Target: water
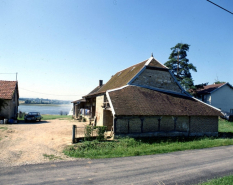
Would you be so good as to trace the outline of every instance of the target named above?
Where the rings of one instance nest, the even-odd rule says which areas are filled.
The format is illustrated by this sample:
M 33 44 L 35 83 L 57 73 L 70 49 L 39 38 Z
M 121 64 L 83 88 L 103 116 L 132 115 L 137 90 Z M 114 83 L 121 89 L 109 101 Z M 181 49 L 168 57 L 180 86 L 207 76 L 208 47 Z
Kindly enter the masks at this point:
M 68 114 L 72 107 L 72 104 L 38 104 L 20 104 L 18 108 L 19 111 L 24 112 L 40 112 L 42 114 L 48 114 L 55 115 L 59 115 L 62 110 L 63 114 L 66 113 Z

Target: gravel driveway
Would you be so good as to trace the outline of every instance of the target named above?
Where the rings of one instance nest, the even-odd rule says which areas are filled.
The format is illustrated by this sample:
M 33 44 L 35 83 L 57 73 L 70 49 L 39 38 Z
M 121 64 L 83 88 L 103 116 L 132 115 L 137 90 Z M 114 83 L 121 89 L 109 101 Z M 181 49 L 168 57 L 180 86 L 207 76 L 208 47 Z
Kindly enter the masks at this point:
M 56 161 L 65 160 L 77 160 L 64 155 L 62 152 L 65 146 L 71 144 L 72 136 L 72 125 L 84 126 L 85 123 L 74 120 L 50 120 L 46 121 L 27 123 L 21 122 L 21 123 L 9 125 L 0 124 L 0 167 L 11 166 L 15 166 L 19 165 L 30 164 L 41 163 L 53 160 L 58 160 Z

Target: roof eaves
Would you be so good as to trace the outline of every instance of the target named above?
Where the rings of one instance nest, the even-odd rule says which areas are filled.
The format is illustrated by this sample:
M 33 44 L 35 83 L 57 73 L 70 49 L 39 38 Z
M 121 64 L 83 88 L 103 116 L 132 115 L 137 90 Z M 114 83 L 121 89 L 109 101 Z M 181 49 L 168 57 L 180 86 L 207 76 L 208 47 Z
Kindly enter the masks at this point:
M 194 99 L 212 108 L 216 110 L 221 112 L 222 111 L 221 110 L 217 108 L 206 103 L 194 97 L 191 97 Z M 221 114 L 222 114 L 223 113 L 221 113 Z

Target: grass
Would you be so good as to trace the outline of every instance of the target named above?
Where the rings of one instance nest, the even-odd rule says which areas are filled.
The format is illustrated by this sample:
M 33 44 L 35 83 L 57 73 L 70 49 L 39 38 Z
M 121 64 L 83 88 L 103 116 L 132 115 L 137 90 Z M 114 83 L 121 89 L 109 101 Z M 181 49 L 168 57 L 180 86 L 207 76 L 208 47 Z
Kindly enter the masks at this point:
M 42 116 L 42 120 L 51 120 L 55 119 L 64 120 L 72 120 L 72 116 L 64 115 L 55 115 L 43 114 L 45 115 L 40 115 Z M 24 116 L 21 118 L 18 117 L 18 120 L 24 120 Z
M 202 183 L 197 184 L 199 185 L 229 185 L 233 184 L 233 175 L 231 175 L 223 177 L 210 180 L 207 180 L 209 181 Z
M 49 159 L 50 160 L 62 160 L 62 158 L 54 155 L 43 154 L 44 157 Z
M 229 122 L 225 120 L 220 119 L 219 122 L 219 130 L 218 128 L 219 132 L 227 132 L 230 133 L 228 132 L 233 133 L 233 122 Z
M 99 142 L 97 140 L 91 141 L 87 141 L 73 145 L 74 146 L 68 146 L 63 152 L 67 155 L 72 157 L 85 158 L 108 158 L 117 157 L 136 156 L 158 154 L 166 153 L 178 151 L 207 148 L 214 147 L 232 145 L 233 143 L 233 139 L 225 138 L 226 139 L 216 138 L 212 138 L 204 137 L 202 138 L 146 138 L 142 139 L 126 138 L 122 138 L 115 141 L 111 141 Z
M 0 127 L 0 129 L 5 130 L 9 129 L 6 127 Z
M 47 115 L 42 115 L 43 119 L 42 117 L 42 120 L 51 120 L 55 119 L 64 120 L 72 120 L 72 116 L 62 115 L 49 115 L 45 114 Z
M 177 138 L 144 138 L 139 139 L 127 138 L 122 138 L 114 141 L 110 141 L 98 142 L 97 140 L 91 141 L 87 141 L 70 146 L 66 147 L 63 152 L 67 155 L 72 157 L 85 158 L 102 158 L 123 157 L 130 156 L 147 155 L 167 153 L 177 151 L 182 151 L 187 150 L 209 148 L 213 147 L 222 146 L 233 145 L 233 141 L 232 136 L 230 138 L 206 137 L 199 138 L 201 137 Z M 225 132 L 233 134 L 233 122 L 229 122 L 224 120 L 219 120 L 219 132 L 221 133 Z

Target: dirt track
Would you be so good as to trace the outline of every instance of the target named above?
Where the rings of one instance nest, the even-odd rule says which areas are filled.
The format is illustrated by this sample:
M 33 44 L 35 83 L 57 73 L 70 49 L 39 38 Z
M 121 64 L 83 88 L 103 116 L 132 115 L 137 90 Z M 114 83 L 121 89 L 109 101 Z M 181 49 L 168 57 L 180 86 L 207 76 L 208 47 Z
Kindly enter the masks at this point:
M 27 164 L 40 163 L 44 162 L 51 161 L 48 156 L 53 154 L 55 157 L 52 156 L 53 160 L 75 160 L 72 158 L 70 158 L 64 155 L 62 152 L 65 146 L 71 144 L 72 134 L 72 125 L 84 126 L 84 123 L 76 121 L 62 120 L 50 120 L 46 121 L 27 123 L 21 123 L 9 125 L 0 124 L 0 167 L 9 166 L 13 166 Z

